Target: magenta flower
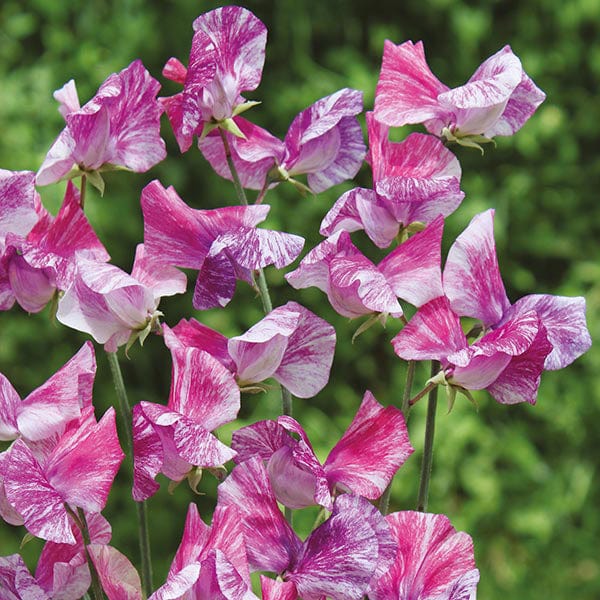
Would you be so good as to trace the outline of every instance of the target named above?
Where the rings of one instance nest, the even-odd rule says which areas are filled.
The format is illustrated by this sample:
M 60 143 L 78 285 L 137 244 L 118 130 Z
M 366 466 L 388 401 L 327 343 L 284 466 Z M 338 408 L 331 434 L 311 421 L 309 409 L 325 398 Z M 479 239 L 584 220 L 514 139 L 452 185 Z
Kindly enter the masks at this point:
M 153 594 L 149 600 L 164 600 L 178 598 L 209 598 L 213 600 L 245 600 L 258 599 L 252 594 L 242 525 L 235 507 L 217 507 L 213 515 L 213 521 L 210 527 L 201 521 L 196 504 L 190 504 L 188 511 L 182 539 L 168 574 L 166 583 Z
M 73 184 L 68 182 L 64 200 L 57 216 L 53 217 L 35 201 L 38 220 L 26 234 L 10 231 L 5 234 L 5 244 L 0 262 L 0 289 L 3 289 L 4 307 L 9 309 L 16 300 L 27 312 L 40 312 L 58 290 L 65 291 L 71 284 L 75 275 L 76 261 L 84 258 L 95 261 L 102 262 L 109 260 L 108 254 L 90 225 L 79 203 L 79 193 Z M 21 209 L 14 207 L 13 217 L 17 219 Z
M 390 126 L 400 126 L 411 123 L 424 123 L 427 129 L 435 135 L 441 135 L 452 141 L 466 141 L 466 145 L 485 141 L 497 135 L 511 135 L 521 128 L 545 98 L 544 94 L 525 73 L 519 60 L 508 45 L 483 62 L 465 85 L 450 89 L 436 78 L 427 65 L 422 42 L 407 41 L 397 46 L 386 40 L 381 71 L 377 87 L 374 112 L 377 119 Z
M 319 503 L 330 511 L 333 505 L 332 497 L 341 492 L 350 492 L 372 500 L 379 498 L 396 472 L 414 450 L 409 442 L 405 422 L 401 412 L 393 407 L 383 408 L 367 390 L 359 409 L 348 429 L 331 451 L 325 463 L 321 465 L 315 454 L 306 434 L 298 422 L 290 417 L 282 416 L 276 421 L 262 421 L 233 432 L 232 447 L 237 453 L 236 462 L 240 463 L 257 456 L 266 461 L 272 487 L 278 501 L 291 508 L 301 508 Z
M 283 268 L 297 258 L 305 242 L 301 237 L 286 233 L 255 228 L 257 224 L 266 219 L 270 206 L 236 206 L 210 210 L 198 210 L 188 207 L 179 197 L 172 187 L 166 189 L 156 180 L 145 187 L 142 193 L 142 208 L 144 216 L 144 238 L 147 254 L 159 263 L 199 270 L 192 306 L 200 310 L 228 304 L 234 294 L 237 278 L 252 282 L 252 271 L 273 264 L 278 268 Z
M 90 407 L 78 422 L 73 422 L 52 447 L 40 454 L 39 449 L 35 453 L 23 439 L 15 440 L 2 464 L 7 500 L 23 518 L 25 526 L 31 534 L 50 541 L 74 544 L 76 540 L 72 532 L 66 505 L 73 510 L 80 508 L 89 513 L 99 513 L 104 507 L 114 478 L 124 455 L 119 445 L 115 424 L 114 408 L 110 408 L 98 423 Z M 101 447 L 102 453 L 96 451 Z
M 109 600 L 143 600 L 144 596 L 142 592 L 139 574 L 128 558 L 114 547 L 104 544 L 93 543 L 88 546 L 88 550 L 99 577 L 101 587 Z
M 235 166 L 243 186 L 252 189 L 261 189 L 282 181 L 290 181 L 304 191 L 304 186 L 294 179 L 299 175 L 307 174 L 309 191 L 319 193 L 337 184 L 354 177 L 362 165 L 366 152 L 360 125 L 356 117 L 362 110 L 362 92 L 346 88 L 316 102 L 295 117 L 283 142 L 264 129 L 252 124 L 241 117 L 235 117 L 235 123 L 243 136 L 226 134 Z M 216 131 L 199 141 L 199 148 L 218 174 L 228 179 L 232 177 L 226 158 L 223 142 Z
M 115 168 L 123 168 L 143 173 L 166 157 L 165 143 L 160 136 L 160 115 L 162 111 L 156 99 L 160 84 L 150 76 L 140 60 L 136 60 L 125 69 L 108 77 L 91 100 L 80 109 L 74 84 L 70 82 L 55 94 L 66 122 L 66 126 L 52 146 L 38 172 L 36 180 L 38 185 L 47 185 L 66 177 L 70 178 L 82 174 L 89 174 L 91 182 L 102 190 L 104 185 L 98 172 Z
M 325 292 L 333 308 L 341 315 L 353 318 L 372 313 L 390 314 L 396 317 L 403 315 L 398 297 L 419 306 L 443 294 L 441 282 L 441 241 L 443 229 L 443 219 L 439 216 L 434 222 L 395 249 L 376 266 L 353 245 L 347 232 L 340 230 L 317 246 L 304 257 L 297 269 L 286 275 L 288 282 L 297 289 L 315 286 Z
M 115 266 L 84 259 L 78 260 L 76 274 L 73 282 L 59 302 L 57 318 L 61 323 L 78 330 L 91 334 L 97 342 L 105 345 L 106 352 L 114 352 L 123 344 L 132 344 L 138 337 L 142 343 L 148 334 L 158 328 L 158 320 L 162 313 L 158 310 L 159 298 L 184 292 L 187 284 L 185 275 L 174 268 L 159 264 L 148 258 L 143 244 L 137 246 L 132 274 L 129 275 Z
M 330 236 L 341 229 L 350 232 L 363 229 L 374 243 L 381 248 L 389 246 L 402 231 L 413 223 L 429 223 L 439 216 L 448 216 L 458 207 L 465 194 L 459 189 L 461 173 L 460 164 L 454 155 L 436 137 L 415 133 L 411 134 L 401 143 L 390 142 L 388 138 L 388 128 L 375 120 L 372 112 L 366 114 L 369 138 L 369 160 L 373 175 L 373 189 L 355 188 L 343 194 L 322 220 L 320 234 Z
M 165 343 L 173 350 L 178 347 L 196 347 L 212 355 L 234 374 L 240 387 L 256 384 L 273 377 L 298 397 L 307 398 L 316 395 L 327 383 L 335 349 L 335 331 L 332 326 L 297 303 L 290 302 L 283 306 L 276 308 L 244 334 L 229 339 L 195 320 L 182 321 L 171 330 L 165 326 Z
M 446 516 L 409 511 L 392 513 L 386 517 L 393 538 L 398 547 L 394 563 L 386 572 L 375 578 L 368 593 L 369 600 L 427 599 L 452 600 L 474 600 L 479 579 L 479 572 L 475 567 L 473 543 L 469 535 L 455 530 Z
M 331 516 L 302 542 L 294 532 L 283 516 L 272 491 L 267 472 L 260 459 L 255 457 L 235 467 L 231 474 L 219 487 L 219 506 L 237 506 L 243 526 L 250 568 L 279 574 L 282 580 L 295 584 L 297 596 L 310 600 L 316 600 L 325 596 L 334 600 L 358 600 L 363 597 L 372 578 L 385 572 L 393 559 L 395 548 L 386 523 L 381 514 L 364 498 L 347 494 L 337 498 Z M 292 597 L 289 589 L 284 597 Z
M 409 322 L 392 341 L 396 354 L 406 360 L 439 360 L 442 368 L 441 374 L 432 381 L 449 386 L 450 406 L 456 391 L 486 389 L 499 403 L 508 404 L 523 402 L 535 404 L 538 387 L 546 358 L 552 350 L 552 345 L 548 340 L 545 327 L 535 311 L 524 312 L 489 332 L 470 346 L 461 326 L 459 317 L 452 310 L 447 298 L 442 296 L 421 307 Z
M 235 6 L 217 8 L 200 16 L 193 22 L 194 34 L 187 70 L 176 58 L 170 58 L 163 71 L 163 75 L 183 85 L 183 91 L 171 97 L 160 99 L 169 118 L 181 151 L 188 151 L 194 136 L 201 136 L 212 128 L 219 125 L 235 130 L 233 117 L 256 103 L 247 103 L 241 95 L 241 91 L 252 91 L 259 85 L 264 64 L 267 30 L 263 23 L 248 10 Z
M 240 392 L 233 376 L 219 361 L 206 352 L 192 347 L 172 349 L 173 365 L 171 389 L 167 406 L 146 402 L 142 402 L 133 408 L 134 468 L 133 498 L 138 502 L 157 492 L 159 486 L 154 480 L 160 471 L 175 482 L 183 480 L 196 467 L 218 468 L 233 458 L 235 452 L 219 441 L 211 432 L 222 425 L 236 419 L 240 406 Z
M 565 367 L 587 351 L 591 345 L 591 339 L 587 328 L 585 314 L 585 299 L 581 297 L 570 298 L 543 294 L 525 296 L 512 305 L 507 297 L 500 273 L 496 255 L 493 228 L 494 211 L 491 209 L 474 217 L 465 231 L 459 236 L 450 249 L 443 276 L 444 289 L 454 312 L 460 316 L 468 316 L 480 320 L 484 329 L 494 329 L 531 311 L 537 314 L 544 327 L 552 349 L 545 362 L 545 369 L 554 370 Z

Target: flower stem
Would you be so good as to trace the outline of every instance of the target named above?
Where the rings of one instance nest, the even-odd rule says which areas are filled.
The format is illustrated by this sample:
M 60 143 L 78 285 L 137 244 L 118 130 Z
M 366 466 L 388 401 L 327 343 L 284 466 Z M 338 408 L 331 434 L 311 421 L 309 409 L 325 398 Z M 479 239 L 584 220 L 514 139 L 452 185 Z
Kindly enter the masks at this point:
M 435 420 L 437 405 L 437 400 L 438 386 L 429 384 L 429 391 L 423 456 L 422 460 L 420 482 L 417 503 L 417 511 L 426 512 L 428 501 L 429 485 L 431 476 L 433 455 L 433 447 L 435 428 Z M 439 361 L 431 361 L 431 375 L 432 377 L 439 372 L 440 366 Z
M 81 178 L 80 193 L 80 206 L 82 210 L 84 209 L 86 193 L 87 176 L 84 173 Z
M 118 359 L 116 352 L 106 352 L 118 400 L 119 415 L 125 432 L 128 452 L 133 461 L 133 446 L 131 409 L 129 403 Z M 141 571 L 142 581 L 142 586 L 146 596 L 149 596 L 152 590 L 152 567 L 146 501 L 136 502 L 138 526 L 139 544 L 142 567 Z
M 410 360 L 407 365 L 406 378 L 401 410 L 403 414 L 405 421 L 407 420 L 410 409 L 410 400 L 416 365 L 416 361 Z M 389 508 L 389 500 L 390 500 L 393 477 L 389 484 L 380 498 L 378 506 L 380 511 L 383 515 L 387 515 Z
M 268 191 L 269 187 L 269 178 L 268 175 L 265 179 L 265 182 L 263 186 L 259 192 L 255 201 L 255 204 L 261 204 Z
M 226 132 L 221 128 L 218 129 L 223 142 L 226 158 L 232 177 L 237 196 L 240 202 L 245 205 L 248 205 L 248 201 L 244 190 L 241 184 L 241 182 L 233 161 L 231 154 L 231 150 L 226 136 Z
M 411 407 L 422 398 L 436 388 L 438 384 L 433 382 L 431 382 L 411 399 L 408 402 L 409 407 Z M 438 361 L 433 361 L 436 362 Z

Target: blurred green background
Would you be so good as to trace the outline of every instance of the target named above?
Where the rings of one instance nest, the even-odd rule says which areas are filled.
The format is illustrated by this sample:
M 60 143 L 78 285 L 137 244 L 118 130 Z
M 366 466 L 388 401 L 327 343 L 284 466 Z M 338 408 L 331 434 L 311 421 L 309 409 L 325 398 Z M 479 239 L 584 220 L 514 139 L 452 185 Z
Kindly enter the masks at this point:
M 511 300 L 532 292 L 586 296 L 592 339 L 600 334 L 600 202 L 600 97 L 600 0 L 490 0 L 479 2 L 456 0 L 353 2 L 338 0 L 259 0 L 243 3 L 267 24 L 269 36 L 263 82 L 249 97 L 263 102 L 247 116 L 282 137 L 293 117 L 310 103 L 345 86 L 365 91 L 365 107 L 371 109 L 384 41 L 423 40 L 432 71 L 450 87 L 462 84 L 482 61 L 508 42 L 548 99 L 514 138 L 502 138 L 481 157 L 477 152 L 458 149 L 466 198 L 459 211 L 447 219 L 444 241 L 446 249 L 475 213 L 496 207 L 496 235 L 500 265 Z M 598 482 L 600 403 L 600 354 L 594 349 L 564 371 L 544 373 L 537 406 L 500 406 L 485 394 L 478 395 L 479 413 L 463 399 L 448 416 L 440 404 L 429 510 L 446 513 L 456 527 L 472 535 L 481 579 L 478 597 L 485 600 L 594 599 L 600 598 L 600 486 Z M 190 0 L 61 2 L 4 0 L 0 6 L 0 168 L 37 170 L 63 123 L 51 93 L 73 77 L 84 103 L 106 77 L 139 57 L 163 86 L 162 95 L 176 93 L 178 87 L 160 77 L 163 64 L 172 55 L 187 63 L 193 18 L 222 4 Z M 286 286 L 281 273 L 267 272 L 276 305 L 295 298 L 334 324 L 339 337 L 330 385 L 312 401 L 296 401 L 295 412 L 323 459 L 350 421 L 366 388 L 385 404 L 400 402 L 405 370 L 388 343 L 398 327 L 373 328 L 350 344 L 357 325 L 334 314 L 320 291 L 295 292 Z M 169 157 L 147 174 L 107 173 L 105 198 L 91 192 L 85 210 L 116 264 L 128 270 L 143 231 L 139 192 L 152 178 L 175 187 L 182 198 L 197 209 L 235 203 L 232 185 L 213 174 L 196 148 L 181 156 L 165 118 L 163 135 L 169 147 Z M 73 355 L 87 337 L 51 323 L 48 312 L 29 316 L 18 308 L 0 315 L 0 368 L 24 397 Z M 170 497 L 165 486 L 149 502 L 157 586 L 163 579 L 180 536 L 187 503 L 195 499 L 208 520 L 217 483 L 207 475 L 196 497 L 183 485 Z M 331 205 L 351 185 L 341 185 L 315 198 L 304 198 L 282 185 L 266 197 L 273 209 L 266 226 L 304 235 L 308 250 L 320 240 L 317 224 Z M 159 338 L 150 339 L 122 362 L 131 401 L 167 401 L 171 361 Z M 228 310 L 199 313 L 191 308 L 191 293 L 162 303 L 167 324 L 192 315 L 228 335 L 240 334 L 261 318 L 260 304 L 248 286 L 241 286 Z M 416 451 L 394 481 L 392 510 L 414 508 L 424 425 L 424 403 L 412 412 L 408 428 Z M 137 550 L 127 471 L 123 469 L 105 512 L 113 524 L 115 545 L 137 561 Z M 273 393 L 243 398 L 242 423 L 278 415 L 278 397 Z M 98 373 L 95 391 L 100 413 L 114 400 L 107 362 L 98 347 Z M 23 529 L 0 527 L 0 555 L 17 552 Z M 55 212 L 62 198 L 64 183 L 40 189 L 44 203 Z M 24 550 L 28 561 L 34 565 L 40 544 L 32 541 Z M 366 166 L 357 177 L 358 185 L 370 186 L 370 174 Z M 418 372 L 415 391 L 426 381 L 426 372 Z

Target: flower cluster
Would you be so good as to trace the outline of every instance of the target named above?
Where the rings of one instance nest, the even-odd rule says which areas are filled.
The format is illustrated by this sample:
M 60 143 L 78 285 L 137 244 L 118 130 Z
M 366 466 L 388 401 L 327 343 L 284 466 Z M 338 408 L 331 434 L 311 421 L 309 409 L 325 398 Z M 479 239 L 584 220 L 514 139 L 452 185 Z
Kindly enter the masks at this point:
M 55 93 L 66 124 L 37 173 L 0 171 L 0 309 L 9 311 L 15 302 L 28 312 L 39 312 L 52 300 L 58 322 L 91 335 L 107 351 L 117 386 L 128 451 L 133 458 L 132 497 L 141 505 L 160 490 L 159 473 L 170 479 L 170 492 L 186 478 L 196 491 L 206 470 L 220 480 L 212 521 L 208 526 L 193 502 L 189 507 L 181 540 L 165 582 L 153 591 L 142 529 L 142 576 L 121 552 L 110 545 L 111 527 L 101 514 L 123 457 L 112 407 L 97 421 L 91 396 L 97 366 L 91 341 L 41 386 L 22 399 L 6 377 L 0 373 L 0 440 L 11 443 L 0 455 L 0 517 L 46 541 L 33 576 L 18 554 L 0 558 L 0 589 L 4 599 L 76 600 L 87 592 L 112 600 L 223 599 L 317 600 L 474 599 L 479 578 L 471 537 L 454 529 L 445 515 L 405 510 L 386 514 L 392 479 L 414 451 L 406 424 L 411 405 L 437 385 L 446 386 L 452 408 L 456 394 L 485 389 L 501 404 L 535 403 L 543 370 L 565 368 L 590 347 L 583 299 L 531 294 L 511 304 L 505 292 L 496 257 L 492 209 L 477 215 L 452 245 L 442 268 L 443 221 L 463 202 L 460 164 L 449 145 L 476 146 L 520 129 L 544 98 L 508 45 L 483 63 L 465 85 L 450 90 L 429 71 L 421 42 L 386 43 L 373 112 L 367 112 L 368 153 L 357 116 L 363 111 L 362 92 L 345 88 L 317 100 L 295 117 L 282 140 L 240 115 L 259 103 L 241 96 L 259 87 L 265 56 L 267 27 L 246 9 L 230 5 L 197 17 L 187 66 L 171 57 L 162 74 L 184 86 L 175 96 L 157 98 L 160 86 L 138 60 L 104 82 L 94 97 L 81 108 L 73 80 Z M 336 330 L 319 316 L 293 300 L 273 309 L 262 269 L 289 267 L 301 254 L 305 240 L 296 234 L 258 227 L 270 214 L 265 196 L 280 183 L 291 182 L 300 192 L 318 193 L 355 176 L 366 157 L 372 171 L 372 188 L 355 188 L 343 194 L 324 216 L 319 231 L 324 237 L 285 278 L 294 288 L 318 287 L 338 313 L 351 319 L 367 317 L 356 332 L 391 317 L 404 325 L 391 342 L 398 357 L 413 362 L 434 360 L 434 375 L 413 399 L 408 381 L 402 407 L 384 406 L 368 391 L 344 434 L 321 460 L 301 423 L 290 415 L 292 398 L 313 398 L 328 384 L 335 351 Z M 144 235 L 129 274 L 113 264 L 84 213 L 86 181 L 105 192 L 101 172 L 116 168 L 144 172 L 166 156 L 158 120 L 165 111 L 182 153 L 196 140 L 200 151 L 218 174 L 234 181 L 239 204 L 208 210 L 190 208 L 173 189 L 155 179 L 141 191 Z M 266 315 L 243 333 L 228 337 L 192 317 L 169 327 L 158 307 L 161 297 L 185 293 L 188 275 L 179 269 L 198 271 L 191 306 L 200 311 L 230 304 L 240 279 L 260 293 Z M 141 400 L 128 408 L 116 352 L 157 333 L 172 357 L 171 389 L 166 404 Z M 235 429 L 230 442 L 217 430 L 237 419 L 244 394 L 264 392 L 272 378 L 281 389 L 283 414 Z M 68 179 L 64 201 L 56 217 L 46 211 L 34 187 Z M 293 528 L 292 511 L 313 506 L 320 510 L 313 530 L 303 540 Z M 380 251 L 394 246 L 376 265 L 353 243 L 351 235 L 361 229 Z M 429 133 L 412 133 L 401 142 L 389 141 L 389 127 L 421 123 Z M 248 204 L 244 188 L 259 190 L 253 204 Z M 468 318 L 472 326 L 466 333 L 460 318 Z

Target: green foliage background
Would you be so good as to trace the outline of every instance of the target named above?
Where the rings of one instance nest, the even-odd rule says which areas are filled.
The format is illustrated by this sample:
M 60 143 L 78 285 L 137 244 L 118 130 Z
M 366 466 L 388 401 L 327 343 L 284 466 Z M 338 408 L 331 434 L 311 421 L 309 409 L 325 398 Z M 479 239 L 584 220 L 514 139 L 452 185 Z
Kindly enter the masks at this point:
M 511 0 L 406 0 L 402 2 L 256 0 L 243 3 L 266 23 L 270 33 L 262 84 L 249 98 L 264 101 L 248 116 L 282 137 L 295 114 L 317 99 L 344 86 L 365 90 L 365 106 L 371 109 L 384 41 L 423 40 L 431 69 L 450 87 L 464 83 L 481 61 L 508 42 L 548 98 L 531 121 L 513 138 L 503 138 L 483 156 L 459 148 L 466 198 L 458 212 L 448 219 L 444 241 L 447 248 L 476 212 L 496 207 L 496 237 L 502 273 L 511 300 L 532 292 L 587 296 L 589 326 L 594 340 L 600 332 L 600 203 L 600 155 L 597 150 L 600 133 L 600 0 Z M 481 393 L 479 412 L 460 400 L 450 415 L 440 406 L 429 511 L 447 513 L 455 526 L 473 535 L 481 578 L 479 597 L 487 600 L 566 598 L 589 600 L 600 598 L 598 446 L 600 355 L 594 348 L 565 371 L 544 373 L 537 406 L 502 407 Z M 106 77 L 139 57 L 162 84 L 164 96 L 177 92 L 176 86 L 160 77 L 162 66 L 171 55 L 188 60 L 192 19 L 220 3 L 184 0 L 142 2 L 138 0 L 63 2 L 5 0 L 0 7 L 0 168 L 36 170 L 63 124 L 50 94 L 73 77 L 84 103 Z M 307 429 L 319 454 L 324 458 L 353 416 L 365 389 L 371 389 L 382 404 L 398 403 L 403 389 L 404 368 L 388 344 L 396 328 L 372 329 L 350 344 L 356 325 L 333 314 L 322 294 L 312 289 L 293 294 L 280 273 L 267 273 L 276 305 L 295 298 L 337 326 L 338 346 L 330 385 L 314 400 L 296 402 L 295 415 Z M 116 264 L 128 269 L 143 231 L 139 201 L 140 189 L 154 177 L 175 188 L 190 205 L 203 208 L 235 203 L 232 186 L 212 173 L 196 148 L 181 156 L 165 119 L 164 133 L 170 156 L 146 175 L 108 174 L 105 198 L 91 195 L 85 209 Z M 50 323 L 48 312 L 29 316 L 16 308 L 0 316 L 0 367 L 24 397 L 78 350 L 86 336 Z M 180 535 L 187 503 L 194 498 L 208 518 L 216 483 L 207 476 L 201 487 L 206 496 L 196 497 L 182 485 L 171 497 L 165 487 L 149 502 L 157 586 L 162 581 Z M 311 200 L 281 186 L 267 197 L 273 208 L 267 226 L 304 235 L 309 249 L 320 240 L 317 224 L 347 184 Z M 156 337 L 123 361 L 131 401 L 167 401 L 171 359 Z M 240 288 L 229 309 L 193 315 L 228 335 L 239 334 L 261 318 L 260 304 L 247 286 Z M 417 405 L 408 424 L 416 450 L 394 482 L 392 510 L 414 507 L 424 424 L 424 406 Z M 112 492 L 106 512 L 113 525 L 115 545 L 138 560 L 126 468 L 119 476 L 120 486 Z M 277 395 L 244 397 L 242 423 L 278 414 Z M 107 363 L 98 347 L 98 375 L 95 390 L 100 412 L 114 400 Z M 189 294 L 161 304 L 169 325 L 193 313 Z M 0 554 L 16 553 L 23 530 L 1 526 Z M 56 212 L 65 188 L 62 184 L 39 190 L 47 207 Z M 34 565 L 40 544 L 33 542 L 24 549 L 28 562 Z M 359 185 L 371 185 L 366 167 L 357 178 Z M 415 389 L 428 377 L 421 371 Z

